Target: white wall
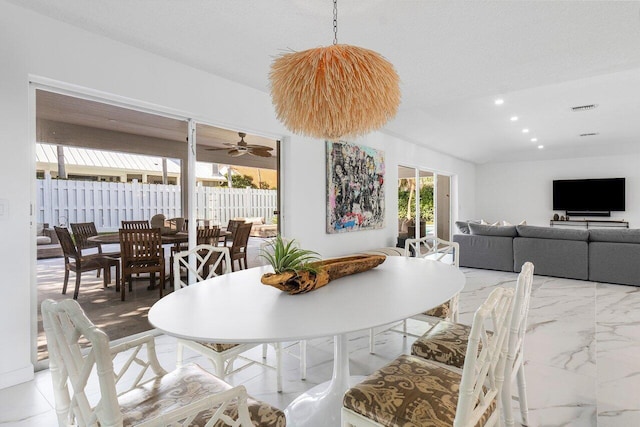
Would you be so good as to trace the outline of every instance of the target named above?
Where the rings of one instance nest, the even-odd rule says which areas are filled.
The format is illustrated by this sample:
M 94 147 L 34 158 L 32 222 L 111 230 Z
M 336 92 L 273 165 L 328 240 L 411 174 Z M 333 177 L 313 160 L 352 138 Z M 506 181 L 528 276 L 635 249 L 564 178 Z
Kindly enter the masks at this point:
M 33 200 L 35 180 L 34 151 L 29 131 L 29 78 L 34 75 L 102 92 L 183 112 L 187 116 L 221 126 L 276 137 L 285 136 L 283 147 L 284 166 L 283 177 L 285 234 L 300 240 L 304 246 L 330 256 L 394 243 L 397 224 L 396 193 L 391 184 L 387 190 L 387 223 L 385 229 L 337 235 L 325 235 L 325 148 L 323 142 L 289 135 L 277 120 L 268 94 L 240 85 L 146 52 L 89 33 L 31 12 L 0 0 L 0 143 L 3 154 L 0 158 L 0 207 L 5 206 L 5 215 L 0 217 L 0 234 L 6 244 L 0 245 L 0 269 L 2 273 L 0 311 L 0 340 L 3 350 L 0 354 L 0 389 L 32 378 L 31 353 L 33 349 L 32 335 L 35 329 L 35 247 L 34 230 L 31 225 L 30 204 Z M 473 217 L 474 166 L 376 132 L 360 141 L 387 153 L 387 183 L 396 183 L 398 162 L 458 174 L 455 180 L 460 190 L 462 217 Z
M 554 213 L 552 209 L 552 180 L 559 179 L 614 178 L 619 177 L 626 177 L 626 212 L 612 212 L 611 219 L 628 220 L 631 228 L 640 228 L 640 154 L 634 155 L 580 158 L 572 159 L 487 164 L 476 166 L 476 218 L 491 221 L 506 220 L 515 224 L 525 219 L 529 225 L 547 226 Z M 557 214 L 563 215 L 564 211 Z

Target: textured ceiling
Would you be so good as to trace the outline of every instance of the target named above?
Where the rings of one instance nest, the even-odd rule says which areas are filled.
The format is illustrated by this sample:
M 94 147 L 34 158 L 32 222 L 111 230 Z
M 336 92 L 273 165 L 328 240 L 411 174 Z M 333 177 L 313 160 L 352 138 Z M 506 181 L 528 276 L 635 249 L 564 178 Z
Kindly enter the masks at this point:
M 403 101 L 397 118 L 387 125 L 386 132 L 475 163 L 521 159 L 559 158 L 640 152 L 640 99 L 640 1 L 475 1 L 339 0 L 338 42 L 364 46 L 385 55 L 396 67 L 402 82 Z M 332 43 L 332 2 L 328 0 L 182 0 L 114 0 L 95 2 L 76 0 L 10 0 L 14 3 L 51 17 L 268 92 L 267 76 L 272 57 L 289 49 L 300 50 Z M 575 114 L 569 107 L 594 103 L 600 106 L 594 110 Z M 498 95 L 506 101 L 498 108 L 492 102 Z M 583 133 L 599 133 L 591 137 L 578 137 Z M 519 116 L 519 122 L 510 122 L 511 115 Z M 521 132 L 523 127 L 531 129 L 529 135 Z

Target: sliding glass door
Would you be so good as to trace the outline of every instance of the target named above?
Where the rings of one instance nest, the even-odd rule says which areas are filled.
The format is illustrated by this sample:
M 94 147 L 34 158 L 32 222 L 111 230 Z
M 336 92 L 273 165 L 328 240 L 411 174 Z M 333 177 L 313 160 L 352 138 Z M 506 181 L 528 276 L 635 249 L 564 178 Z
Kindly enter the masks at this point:
M 407 238 L 416 238 L 428 236 L 435 236 L 448 241 L 450 237 L 450 177 L 425 170 L 404 166 L 398 166 L 398 229 L 400 245 Z

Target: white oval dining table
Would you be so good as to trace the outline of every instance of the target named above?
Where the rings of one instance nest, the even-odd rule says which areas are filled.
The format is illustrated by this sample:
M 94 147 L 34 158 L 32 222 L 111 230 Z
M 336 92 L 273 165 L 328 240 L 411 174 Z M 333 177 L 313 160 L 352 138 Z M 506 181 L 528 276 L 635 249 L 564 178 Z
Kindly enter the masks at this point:
M 387 257 L 384 263 L 371 270 L 338 279 L 321 288 L 305 294 L 290 295 L 275 288 L 261 284 L 260 278 L 264 273 L 273 271 L 270 266 L 252 268 L 217 277 L 185 287 L 164 297 L 154 304 L 149 312 L 149 321 L 154 327 L 171 336 L 200 341 L 226 343 L 260 343 L 287 342 L 334 335 L 334 361 L 332 379 L 309 390 L 294 400 L 285 410 L 288 426 L 323 427 L 340 425 L 340 411 L 344 393 L 356 379 L 350 379 L 347 340 L 348 333 L 396 322 L 440 305 L 462 290 L 466 278 L 456 267 L 438 262 L 419 258 Z

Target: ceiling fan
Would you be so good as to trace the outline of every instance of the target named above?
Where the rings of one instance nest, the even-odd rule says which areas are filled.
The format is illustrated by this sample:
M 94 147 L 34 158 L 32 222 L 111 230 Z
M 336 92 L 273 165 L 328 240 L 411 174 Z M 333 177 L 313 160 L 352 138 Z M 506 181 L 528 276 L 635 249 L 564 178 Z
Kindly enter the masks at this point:
M 220 150 L 228 150 L 227 154 L 232 157 L 237 157 L 246 154 L 262 157 L 270 157 L 273 155 L 269 152 L 274 149 L 267 146 L 261 145 L 248 144 L 243 140 L 247 133 L 241 132 L 237 132 L 241 139 L 237 143 L 233 144 L 229 143 L 224 143 L 225 147 L 226 146 L 230 148 L 208 148 L 207 150 L 213 151 Z

